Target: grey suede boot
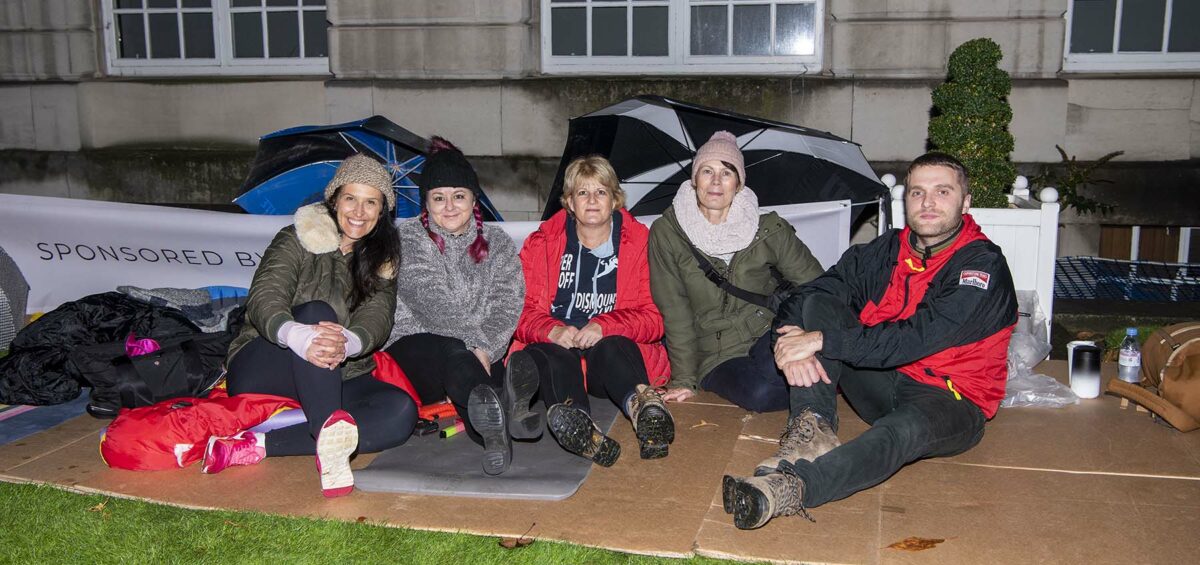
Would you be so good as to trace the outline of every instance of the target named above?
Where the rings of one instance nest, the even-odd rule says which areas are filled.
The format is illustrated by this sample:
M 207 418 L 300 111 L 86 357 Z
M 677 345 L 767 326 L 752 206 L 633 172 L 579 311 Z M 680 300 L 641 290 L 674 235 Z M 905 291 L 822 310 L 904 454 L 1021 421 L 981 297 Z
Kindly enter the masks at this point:
M 801 459 L 812 461 L 842 444 L 827 419 L 806 408 L 797 416 L 790 418 L 784 431 L 781 435 L 779 441 L 780 446 L 775 455 L 760 462 L 754 473 L 759 476 L 778 472 L 778 465 L 783 461 L 794 462 Z
M 754 529 L 763 526 L 772 518 L 783 515 L 801 515 L 813 522 L 802 502 L 804 482 L 792 473 L 774 473 L 763 476 L 737 478 L 727 475 L 723 478 L 723 504 L 726 512 L 733 514 L 735 526 L 740 529 Z

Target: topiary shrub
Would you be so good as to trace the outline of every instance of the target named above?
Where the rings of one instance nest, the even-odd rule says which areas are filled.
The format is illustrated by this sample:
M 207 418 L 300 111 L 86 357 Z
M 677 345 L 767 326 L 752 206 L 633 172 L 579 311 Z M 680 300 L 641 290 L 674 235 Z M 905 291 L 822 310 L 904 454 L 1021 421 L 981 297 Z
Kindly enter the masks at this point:
M 1009 157 L 1014 145 L 1013 136 L 1007 131 L 1013 115 L 1006 97 L 1012 89 L 1009 74 L 996 66 L 1003 56 L 999 45 L 989 38 L 978 38 L 963 43 L 949 56 L 947 81 L 932 91 L 934 114 L 928 125 L 929 140 L 935 149 L 956 156 L 967 168 L 971 177 L 972 207 L 1007 207 L 1006 193 L 1016 177 L 1016 171 Z

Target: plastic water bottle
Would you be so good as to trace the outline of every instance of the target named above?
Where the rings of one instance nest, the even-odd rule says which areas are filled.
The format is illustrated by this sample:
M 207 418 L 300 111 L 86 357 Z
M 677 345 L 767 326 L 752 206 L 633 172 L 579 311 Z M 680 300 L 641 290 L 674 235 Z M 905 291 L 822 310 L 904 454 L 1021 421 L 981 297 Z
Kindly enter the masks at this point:
M 1126 329 L 1126 336 L 1121 344 L 1119 354 L 1119 367 L 1118 378 L 1125 382 L 1134 383 L 1139 383 L 1142 378 L 1140 373 L 1141 361 L 1141 353 L 1137 337 L 1138 333 L 1137 328 L 1131 327 Z

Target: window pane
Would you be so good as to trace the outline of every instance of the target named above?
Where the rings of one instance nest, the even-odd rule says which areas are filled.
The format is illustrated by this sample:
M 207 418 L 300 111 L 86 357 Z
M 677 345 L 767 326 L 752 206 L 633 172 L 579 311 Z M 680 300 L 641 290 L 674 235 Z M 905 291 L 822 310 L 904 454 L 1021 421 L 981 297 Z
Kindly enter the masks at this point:
M 625 7 L 608 7 L 606 8 L 594 8 L 592 12 L 592 56 L 627 56 L 627 19 Z
M 578 7 L 576 8 L 556 8 L 551 10 L 552 55 L 557 56 L 587 56 L 586 35 L 586 8 Z
M 145 28 L 142 14 L 122 14 L 117 16 L 118 49 L 120 58 L 139 59 L 147 58 L 147 48 L 145 40 Z
M 303 5 L 308 6 L 322 6 L 326 5 L 326 0 L 303 0 Z
M 723 6 L 693 6 L 691 10 L 691 55 L 727 55 L 728 28 L 727 15 L 727 8 Z
M 298 11 L 286 11 L 284 12 L 267 12 L 269 57 L 300 57 L 299 38 L 299 26 Z
M 1119 51 L 1145 51 L 1162 52 L 1162 35 L 1165 19 L 1165 0 L 1139 0 L 1125 2 L 1122 11 Z
M 1116 0 L 1074 0 L 1074 9 L 1071 25 L 1071 42 L 1070 53 L 1111 53 L 1113 49 L 1113 37 L 1115 17 L 1115 6 Z
M 266 0 L 266 6 L 298 6 L 298 0 Z
M 733 20 L 733 55 L 770 55 L 770 5 L 738 5 L 734 7 Z
M 148 8 L 177 8 L 177 0 L 148 0 Z
M 142 0 L 116 0 L 115 9 L 140 9 L 142 6 Z
M 328 45 L 326 13 L 324 10 L 318 11 L 313 10 L 303 12 L 305 45 L 304 57 L 328 57 Z
M 181 58 L 179 42 L 180 38 L 177 17 L 176 13 L 160 14 L 149 14 L 149 19 L 151 58 Z
M 261 13 L 233 13 L 232 17 L 234 58 L 260 58 L 264 56 L 263 46 Z
M 231 7 L 258 7 L 262 5 L 262 0 L 231 0 Z
M 212 7 L 212 0 L 182 0 L 182 7 L 187 8 L 208 8 Z
M 775 54 L 780 55 L 811 55 L 816 53 L 815 4 L 810 4 L 777 5 L 776 22 L 776 37 Z
M 1196 32 L 1200 29 L 1200 2 L 1194 1 L 1175 1 L 1173 5 L 1171 28 L 1168 45 L 1168 52 L 1200 52 L 1200 33 Z M 1193 247 L 1194 252 L 1198 247 Z
M 668 37 L 669 30 L 668 11 L 668 6 L 657 6 L 653 7 L 633 7 L 633 56 L 669 56 Z
M 215 58 L 215 52 L 212 13 L 184 13 L 183 17 L 184 29 L 184 45 L 186 58 Z

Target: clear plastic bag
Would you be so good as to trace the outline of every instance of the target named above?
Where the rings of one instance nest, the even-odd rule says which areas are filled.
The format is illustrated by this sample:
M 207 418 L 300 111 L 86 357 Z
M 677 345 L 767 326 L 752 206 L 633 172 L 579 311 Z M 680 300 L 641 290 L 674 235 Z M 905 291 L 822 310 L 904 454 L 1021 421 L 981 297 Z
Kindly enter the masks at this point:
M 1019 320 L 1010 341 L 1008 352 L 1008 378 L 1005 397 L 1001 403 L 1001 407 L 1040 407 L 1055 408 L 1079 403 L 1079 398 L 1069 387 L 1046 375 L 1033 373 L 1033 368 L 1047 356 L 1051 348 L 1047 335 L 1045 314 L 1041 310 L 1035 291 L 1018 291 Z

